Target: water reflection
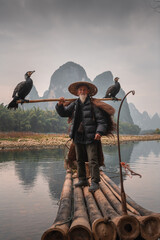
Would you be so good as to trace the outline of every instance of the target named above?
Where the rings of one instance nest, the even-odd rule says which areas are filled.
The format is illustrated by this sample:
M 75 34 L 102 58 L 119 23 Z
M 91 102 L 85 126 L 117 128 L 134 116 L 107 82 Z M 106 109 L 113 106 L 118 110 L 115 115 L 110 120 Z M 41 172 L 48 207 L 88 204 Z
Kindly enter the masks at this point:
M 50 195 L 54 199 L 59 199 L 65 175 L 64 162 L 64 150 L 61 148 L 55 148 L 57 149 L 43 150 L 22 151 L 4 152 L 0 153 L 0 162 L 3 163 L 14 162 L 15 173 L 17 177 L 18 176 L 20 183 L 23 187 L 24 191 L 31 190 L 35 186 L 38 175 L 41 174 L 45 178 L 48 183 L 50 191 Z M 2 171 L 6 165 L 1 165 Z
M 57 149 L 41 150 L 24 151 L 2 152 L 0 154 L 0 163 L 5 162 L 7 163 L 11 161 L 14 162 L 15 172 L 16 176 L 18 176 L 20 183 L 23 187 L 25 191 L 32 189 L 35 186 L 38 175 L 41 174 L 47 182 L 49 187 L 50 195 L 53 199 L 59 199 L 63 183 L 65 173 L 64 166 L 64 149 L 56 148 Z M 160 154 L 159 141 L 148 141 L 144 142 L 130 142 L 127 144 L 121 144 L 121 160 L 126 163 L 135 162 L 139 161 L 140 158 L 147 158 L 152 152 L 157 158 Z M 116 184 L 119 184 L 119 164 L 118 151 L 117 146 L 103 146 L 103 149 L 105 161 L 105 169 L 103 169 L 109 177 L 113 178 Z M 4 168 L 4 166 L 0 164 L 0 168 Z M 123 178 L 126 179 L 126 177 Z
M 49 187 L 50 195 L 53 199 L 59 199 L 63 183 L 65 173 L 64 166 L 64 149 L 60 148 L 55 148 L 57 149 L 41 150 L 24 151 L 2 152 L 0 154 L 0 162 L 7 162 L 14 161 L 15 173 L 19 179 L 20 183 L 23 187 L 25 191 L 32 189 L 35 186 L 38 174 L 42 174 L 42 175 L 47 182 Z M 130 142 L 127 144 L 121 144 L 121 160 L 127 163 L 139 161 L 140 157 L 147 158 L 152 152 L 157 158 L 160 154 L 159 141 L 147 141 L 145 142 Z M 117 184 L 119 184 L 119 164 L 118 151 L 117 146 L 103 146 L 103 149 L 105 161 L 105 169 L 103 169 L 110 178 L 113 178 L 113 181 Z M 125 175 L 123 179 L 126 179 Z M 2 168 L 1 164 L 0 168 Z
M 30 239 L 39 240 L 43 231 L 53 223 L 58 207 L 57 203 L 60 197 L 61 192 L 65 176 L 64 161 L 64 150 L 59 148 L 58 149 L 6 152 L 0 152 L 0 187 L 1 191 L 0 206 L 0 215 L 1 213 L 0 224 L 1 228 L 0 235 L 0 239 L 10 240 L 19 239 L 29 240 Z M 142 178 L 137 177 L 131 178 L 125 176 L 124 180 L 126 192 L 137 202 L 147 208 L 155 211 L 160 212 L 159 202 L 160 194 L 159 186 L 160 180 L 159 172 L 160 164 L 160 141 L 151 141 L 149 142 L 129 142 L 131 143 L 121 145 L 121 157 L 122 161 L 127 162 L 135 172 L 142 174 Z M 106 168 L 105 170 L 108 176 L 112 178 L 115 183 L 119 185 L 119 163 L 117 146 L 103 146 Z
M 16 161 L 15 163 L 15 167 L 16 175 L 18 176 L 21 183 L 24 186 L 25 190 L 29 189 L 33 187 L 37 176 L 38 170 L 38 163 L 35 161 L 34 161 L 27 159 L 23 158 L 25 159 L 21 159 L 21 161 Z
M 50 226 L 55 218 L 58 207 L 57 203 L 60 197 L 65 175 L 65 171 L 63 165 L 64 160 L 63 149 L 53 149 L 49 150 L 22 151 L 12 152 L 0 152 L 0 187 L 1 191 L 0 206 L 0 216 L 1 214 L 0 223 L 1 228 L 0 235 L 0 239 L 11 240 L 39 240 L 44 230 Z
M 105 169 L 103 169 L 106 174 L 107 174 L 118 186 L 120 182 L 119 173 L 119 163 L 118 150 L 117 146 L 103 146 L 103 149 L 105 161 Z M 135 144 L 131 142 L 127 144 L 122 144 L 120 148 L 121 152 L 121 161 L 129 163 L 130 162 L 130 158 L 133 151 Z
M 156 212 L 160 212 L 160 206 L 159 202 L 160 194 L 160 190 L 159 186 L 160 182 L 160 177 L 159 173 L 160 165 L 160 142 L 158 141 L 149 141 L 147 142 L 140 142 L 136 145 L 135 145 L 130 158 L 130 166 L 132 170 L 141 174 L 142 178 L 137 177 L 131 178 L 127 177 L 126 181 L 124 183 L 127 194 L 131 196 L 138 203 L 146 208 Z
M 52 198 L 53 199 L 59 199 L 60 197 L 61 191 L 62 189 L 65 176 L 64 164 L 63 160 L 59 161 L 56 161 L 48 165 L 47 169 L 44 163 L 43 165 L 42 163 L 41 167 L 41 171 L 43 175 L 43 177 L 47 180 L 49 188 L 50 194 L 50 195 Z
M 135 161 L 140 157 L 147 157 L 151 154 L 149 153 L 154 153 L 154 155 L 158 157 L 160 154 L 160 150 L 159 145 L 160 147 L 160 142 L 158 141 L 147 141 L 143 142 L 139 142 L 139 143 L 134 145 L 134 149 L 133 156 L 132 156 L 135 160 Z

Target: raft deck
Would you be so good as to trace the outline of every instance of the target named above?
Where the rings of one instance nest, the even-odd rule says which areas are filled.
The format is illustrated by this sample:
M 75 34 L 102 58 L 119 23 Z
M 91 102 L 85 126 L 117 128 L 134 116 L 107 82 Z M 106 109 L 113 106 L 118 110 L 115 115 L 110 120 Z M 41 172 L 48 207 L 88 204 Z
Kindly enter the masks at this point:
M 100 173 L 101 179 L 100 184 L 100 188 L 93 194 L 88 191 L 88 186 L 82 188 L 78 187 L 74 188 L 74 184 L 78 182 L 78 178 L 73 176 L 70 171 L 67 171 L 61 195 L 59 208 L 57 214 L 57 216 L 52 226 L 43 233 L 41 240 L 115 240 L 119 239 L 130 240 L 136 239 L 157 240 L 160 236 L 160 214 L 152 212 L 139 205 L 128 196 L 126 194 L 127 215 L 123 215 L 122 211 L 121 196 L 121 192 L 117 185 L 102 171 Z

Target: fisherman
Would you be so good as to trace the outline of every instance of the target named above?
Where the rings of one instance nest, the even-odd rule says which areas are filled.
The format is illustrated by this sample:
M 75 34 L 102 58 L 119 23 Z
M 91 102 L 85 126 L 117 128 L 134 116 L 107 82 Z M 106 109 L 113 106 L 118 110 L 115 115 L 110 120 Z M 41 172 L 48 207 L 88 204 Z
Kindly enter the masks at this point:
M 108 118 L 104 115 L 102 108 L 96 106 L 95 102 L 91 98 L 98 92 L 97 87 L 93 84 L 89 82 L 82 81 L 80 82 L 76 82 L 70 85 L 68 89 L 70 93 L 74 95 L 80 97 L 66 106 L 65 100 L 62 96 L 56 106 L 56 110 L 61 117 L 67 117 L 72 118 L 72 123 L 70 132 L 70 136 L 73 141 L 75 145 L 75 148 L 77 164 L 79 182 L 74 187 L 80 187 L 87 186 L 88 182 L 86 176 L 85 161 L 87 160 L 83 157 L 87 155 L 91 177 L 91 185 L 89 188 L 89 192 L 95 192 L 99 187 L 100 176 L 99 167 L 98 150 L 98 146 L 102 136 L 105 135 L 113 130 L 113 122 L 110 116 L 114 114 L 114 109 L 109 105 L 104 103 L 109 111 Z

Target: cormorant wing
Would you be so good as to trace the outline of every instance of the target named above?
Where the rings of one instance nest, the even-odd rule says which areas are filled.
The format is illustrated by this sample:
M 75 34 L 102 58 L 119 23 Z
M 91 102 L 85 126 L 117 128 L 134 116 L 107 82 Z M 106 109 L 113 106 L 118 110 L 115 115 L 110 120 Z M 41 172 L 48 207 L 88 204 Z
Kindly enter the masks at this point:
M 112 90 L 112 96 L 115 97 L 118 93 L 120 90 L 120 83 L 118 82 L 116 82 L 113 89 Z
M 106 95 L 108 95 L 112 93 L 115 87 L 115 85 L 110 86 L 107 90 Z
M 23 81 L 18 84 L 17 85 L 15 88 L 13 93 L 12 98 L 14 98 L 19 91 L 25 86 L 26 81 Z

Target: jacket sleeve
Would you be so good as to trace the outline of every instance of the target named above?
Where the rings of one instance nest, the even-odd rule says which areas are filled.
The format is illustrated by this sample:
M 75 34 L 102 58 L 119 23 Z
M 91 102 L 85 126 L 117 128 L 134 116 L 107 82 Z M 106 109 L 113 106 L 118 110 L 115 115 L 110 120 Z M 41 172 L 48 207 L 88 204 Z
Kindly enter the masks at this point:
M 58 102 L 55 107 L 58 114 L 62 117 L 71 117 L 73 112 L 75 103 L 73 102 L 67 106 L 64 107 L 63 103 L 62 105 L 58 105 Z
M 99 133 L 101 136 L 106 134 L 107 128 L 107 121 L 101 109 L 95 106 L 94 107 L 95 118 L 97 125 L 96 133 Z

